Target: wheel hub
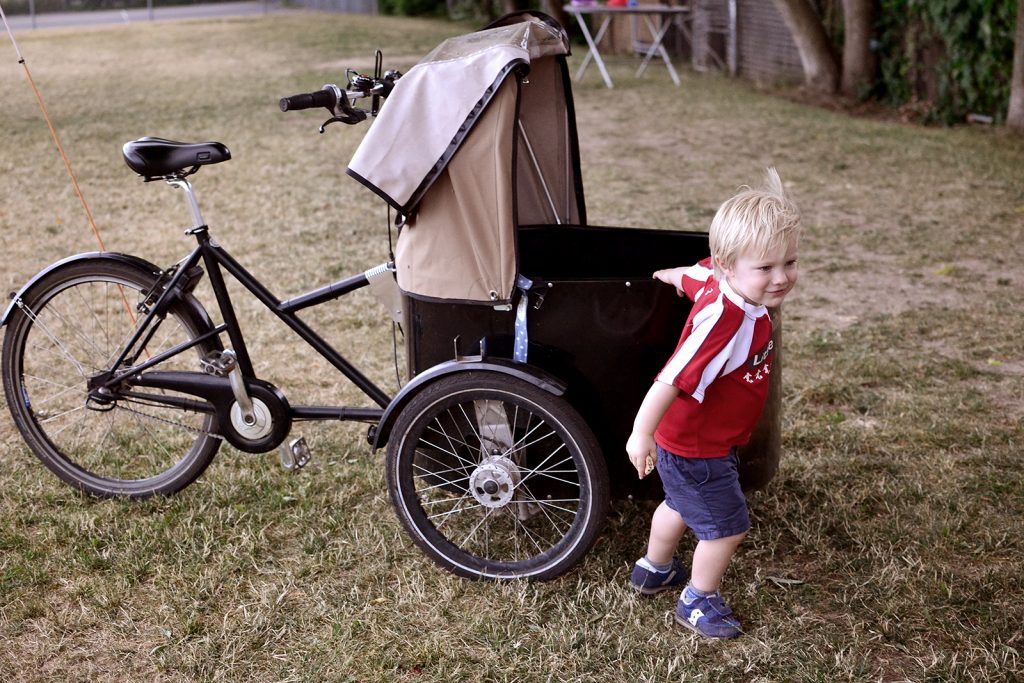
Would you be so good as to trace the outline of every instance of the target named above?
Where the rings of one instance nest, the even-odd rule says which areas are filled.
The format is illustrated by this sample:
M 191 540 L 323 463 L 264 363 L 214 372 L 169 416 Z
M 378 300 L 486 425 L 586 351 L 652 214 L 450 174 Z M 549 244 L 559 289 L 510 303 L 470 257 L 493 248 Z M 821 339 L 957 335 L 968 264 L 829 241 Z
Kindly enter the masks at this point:
M 253 420 L 251 424 L 245 420 L 241 408 L 237 402 L 232 405 L 230 413 L 232 427 L 239 435 L 246 439 L 255 440 L 265 437 L 272 431 L 274 425 L 269 408 L 263 401 L 257 398 L 252 398 L 252 405 Z
M 515 497 L 515 490 L 521 479 L 518 466 L 508 458 L 503 456 L 490 456 L 480 463 L 470 476 L 469 489 L 474 498 L 483 506 L 489 508 L 499 508 L 510 502 Z

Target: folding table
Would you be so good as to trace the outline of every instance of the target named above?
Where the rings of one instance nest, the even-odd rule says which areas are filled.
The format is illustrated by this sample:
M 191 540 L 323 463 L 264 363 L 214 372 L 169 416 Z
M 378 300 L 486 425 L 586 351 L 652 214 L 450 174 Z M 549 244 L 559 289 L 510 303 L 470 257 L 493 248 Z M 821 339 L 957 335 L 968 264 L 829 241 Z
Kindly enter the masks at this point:
M 653 37 L 651 44 L 644 52 L 644 58 L 636 73 L 637 77 L 643 74 L 655 52 L 659 55 L 666 66 L 675 85 L 680 85 L 679 77 L 663 44 L 664 39 L 669 27 L 674 24 L 678 25 L 685 36 L 689 37 L 690 33 L 685 21 L 692 11 L 688 5 L 671 6 L 663 4 L 651 4 L 631 6 L 620 6 L 573 4 L 567 4 L 562 9 L 575 17 L 580 27 L 589 49 L 575 76 L 576 81 L 580 80 L 592 59 L 596 64 L 608 89 L 614 86 L 599 51 L 598 46 L 605 34 L 613 17 L 620 15 L 627 15 L 642 18 Z M 595 36 L 593 37 L 583 16 L 588 14 L 603 17 Z M 660 25 L 655 23 L 655 18 L 660 19 Z

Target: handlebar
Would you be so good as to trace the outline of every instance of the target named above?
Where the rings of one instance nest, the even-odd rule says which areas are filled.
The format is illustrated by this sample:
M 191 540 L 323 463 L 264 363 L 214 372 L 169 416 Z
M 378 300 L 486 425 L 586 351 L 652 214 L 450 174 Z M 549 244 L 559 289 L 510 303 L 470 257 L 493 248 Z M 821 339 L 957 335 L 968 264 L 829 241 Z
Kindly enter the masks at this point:
M 389 70 L 382 73 L 382 53 L 376 50 L 374 76 L 367 76 L 348 69 L 348 82 L 345 90 L 333 84 L 324 85 L 321 90 L 284 97 L 279 100 L 279 108 L 284 112 L 323 107 L 330 111 L 332 116 L 320 128 L 321 134 L 329 123 L 340 122 L 352 125 L 364 120 L 369 116 L 374 117 L 378 114 L 384 100 L 390 95 L 397 81 L 402 75 L 398 70 Z M 356 99 L 371 97 L 371 105 L 369 110 L 361 109 L 354 106 Z
M 321 107 L 334 110 L 338 103 L 338 94 L 334 88 L 326 88 L 315 92 L 299 94 L 281 98 L 279 102 L 279 105 L 282 112 L 293 111 Z

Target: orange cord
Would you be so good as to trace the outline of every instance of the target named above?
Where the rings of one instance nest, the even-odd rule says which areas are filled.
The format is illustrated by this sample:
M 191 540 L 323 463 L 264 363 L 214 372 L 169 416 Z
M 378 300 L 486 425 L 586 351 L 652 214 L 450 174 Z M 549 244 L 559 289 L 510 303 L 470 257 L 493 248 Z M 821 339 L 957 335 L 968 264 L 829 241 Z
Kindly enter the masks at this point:
M 85 212 L 87 219 L 101 251 L 106 251 L 104 243 L 66 154 L 55 127 L 52 122 L 26 61 L 22 55 L 8 23 L 5 14 L 0 5 L 0 15 L 19 59 L 18 60 L 23 67 L 26 76 L 36 98 L 54 142 L 57 148 L 76 193 Z M 125 309 L 134 325 L 136 324 L 136 319 L 126 296 L 123 286 L 119 285 L 120 292 Z
M 96 224 L 66 155 L 59 137 L 44 104 L 38 89 L 25 60 L 22 57 L 19 61 L 24 68 L 26 76 L 38 102 L 52 137 L 73 185 L 75 191 L 82 205 L 91 228 L 98 243 L 101 251 L 107 251 Z

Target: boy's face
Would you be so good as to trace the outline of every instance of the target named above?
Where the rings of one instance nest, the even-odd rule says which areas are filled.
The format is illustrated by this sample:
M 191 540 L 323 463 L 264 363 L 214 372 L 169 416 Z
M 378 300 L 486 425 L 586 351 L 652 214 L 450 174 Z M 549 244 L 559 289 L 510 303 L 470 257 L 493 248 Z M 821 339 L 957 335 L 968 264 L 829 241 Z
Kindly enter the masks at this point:
M 784 244 L 768 250 L 763 256 L 744 253 L 739 256 L 730 268 L 718 263 L 731 287 L 749 303 L 771 307 L 779 306 L 795 284 L 798 276 L 796 244 Z

